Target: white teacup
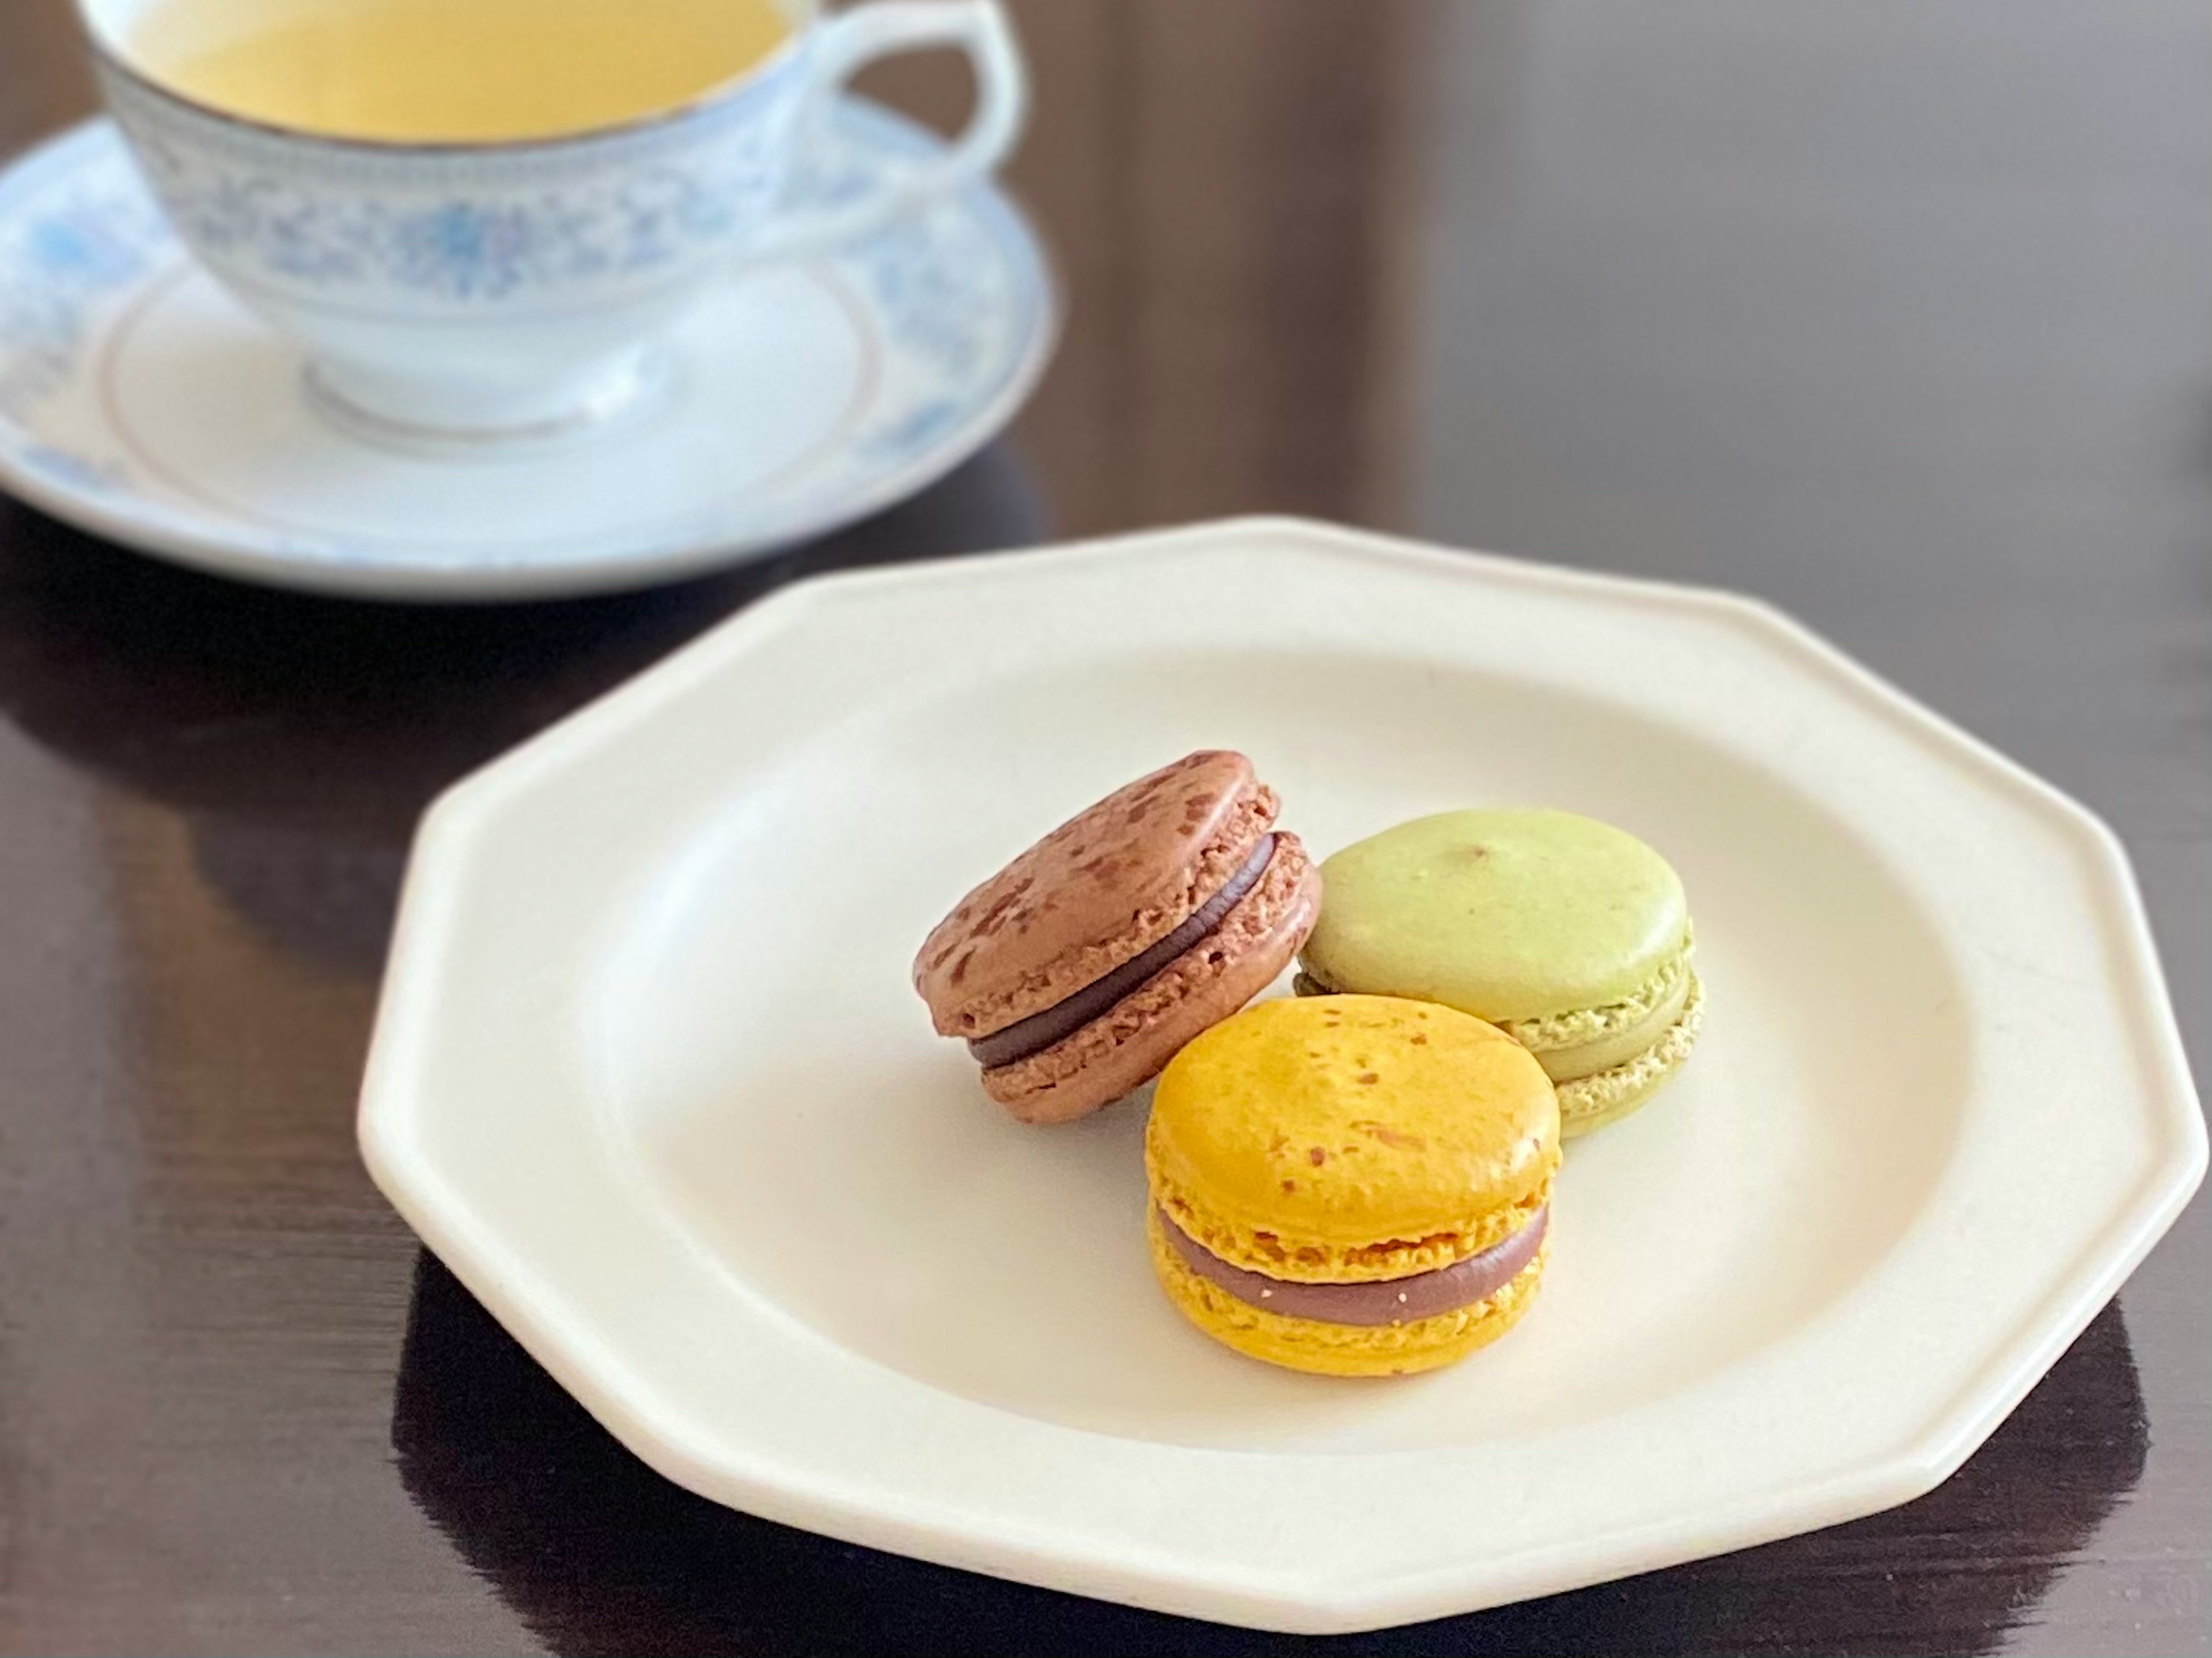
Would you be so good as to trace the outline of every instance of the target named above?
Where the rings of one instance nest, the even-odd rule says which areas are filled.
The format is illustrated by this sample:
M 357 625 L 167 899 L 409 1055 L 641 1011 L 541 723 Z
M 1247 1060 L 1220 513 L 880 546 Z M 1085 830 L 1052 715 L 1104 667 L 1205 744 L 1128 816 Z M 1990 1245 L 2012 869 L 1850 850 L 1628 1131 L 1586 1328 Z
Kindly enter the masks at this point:
M 245 303 L 306 347 L 310 386 L 322 406 L 349 424 L 401 442 L 467 446 L 556 434 L 626 407 L 653 378 L 653 342 L 680 311 L 741 260 L 787 255 L 857 236 L 997 165 L 1017 140 L 1026 101 L 1022 59 L 997 0 L 900 0 L 824 15 L 811 0 L 782 0 L 795 25 L 789 39 L 750 72 L 692 103 L 620 126 L 546 139 L 448 144 L 354 140 L 275 127 L 207 106 L 160 85 L 131 61 L 135 22 L 163 0 L 80 0 L 107 101 L 176 228 L 203 264 Z M 979 96 L 970 125 L 939 159 L 851 199 L 795 201 L 793 185 L 820 155 L 830 97 L 861 64 L 892 53 L 939 46 L 960 48 L 973 62 Z

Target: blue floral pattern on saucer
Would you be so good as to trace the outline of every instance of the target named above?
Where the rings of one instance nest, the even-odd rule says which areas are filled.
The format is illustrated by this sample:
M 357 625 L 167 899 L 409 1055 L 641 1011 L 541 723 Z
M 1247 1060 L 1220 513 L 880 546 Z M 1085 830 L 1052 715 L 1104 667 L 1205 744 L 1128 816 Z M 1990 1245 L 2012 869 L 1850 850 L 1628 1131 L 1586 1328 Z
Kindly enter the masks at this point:
M 240 495 L 191 457 L 169 456 L 137 430 L 131 374 L 118 370 L 118 342 L 179 288 L 202 282 L 112 126 L 100 120 L 61 137 L 0 173 L 0 485 L 79 527 L 150 552 L 265 582 L 392 597 L 515 596 L 619 587 L 710 568 L 823 533 L 921 489 L 988 440 L 1025 400 L 1049 356 L 1057 323 L 1052 284 L 1033 234 L 1017 207 L 991 185 L 971 186 L 851 246 L 781 270 L 784 294 L 803 277 L 808 315 L 839 315 L 848 343 L 823 338 L 822 374 L 848 374 L 855 386 L 824 439 L 793 463 L 660 517 L 659 499 L 622 500 L 618 476 L 593 508 L 554 526 L 471 540 L 453 525 L 472 518 L 466 462 L 419 474 L 437 521 L 417 534 Z M 585 258 L 650 260 L 654 239 L 708 205 L 647 173 L 588 240 L 563 239 L 538 226 L 426 209 L 407 225 L 375 227 L 377 258 L 403 261 L 411 279 L 458 291 L 527 280 L 534 261 Z M 848 97 L 836 112 L 836 152 L 805 188 L 828 200 L 929 155 L 940 139 L 865 100 Z M 314 450 L 316 466 L 359 468 L 365 489 L 407 487 L 406 461 L 334 435 L 288 381 L 239 423 Z M 760 396 L 798 396 L 812 377 L 804 355 L 762 374 Z M 299 237 L 302 263 L 348 258 L 343 228 L 322 224 Z M 732 339 L 712 364 L 676 364 L 679 381 L 744 374 L 745 343 Z M 492 499 L 517 476 L 483 463 L 484 519 L 500 520 Z M 757 335 L 781 332 L 774 317 L 752 319 Z M 623 440 L 649 446 L 659 434 L 640 429 Z M 284 349 L 265 337 L 253 343 L 264 359 Z M 210 395 L 244 397 L 225 380 Z

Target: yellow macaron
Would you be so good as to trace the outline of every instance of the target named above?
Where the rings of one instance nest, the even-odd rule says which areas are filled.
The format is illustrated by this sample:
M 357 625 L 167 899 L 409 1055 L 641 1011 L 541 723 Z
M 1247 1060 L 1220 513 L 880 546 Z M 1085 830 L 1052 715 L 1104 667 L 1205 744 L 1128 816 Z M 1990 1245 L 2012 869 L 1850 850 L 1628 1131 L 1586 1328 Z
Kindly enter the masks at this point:
M 1559 1112 L 1549 1078 L 1528 1051 L 1485 1021 L 1440 1005 L 1374 995 L 1264 1001 L 1213 1027 L 1182 1048 L 1158 1080 L 1146 1140 L 1153 1262 L 1167 1296 L 1201 1330 L 1243 1353 L 1293 1369 L 1344 1376 L 1407 1374 L 1463 1357 L 1511 1327 L 1532 1299 L 1547 1256 L 1549 1191 L 1559 1157 Z

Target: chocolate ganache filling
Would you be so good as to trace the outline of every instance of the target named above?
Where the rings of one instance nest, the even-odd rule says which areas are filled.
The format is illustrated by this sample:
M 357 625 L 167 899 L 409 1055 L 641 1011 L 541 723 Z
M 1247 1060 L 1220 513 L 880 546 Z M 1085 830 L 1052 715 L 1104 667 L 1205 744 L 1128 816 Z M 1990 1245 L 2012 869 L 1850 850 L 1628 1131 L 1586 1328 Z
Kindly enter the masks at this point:
M 1227 882 L 1170 932 L 1133 958 L 1055 1005 L 990 1034 L 969 1041 L 974 1059 L 987 1068 L 1012 1064 L 1056 1043 L 1109 1010 L 1115 1003 L 1215 931 L 1231 909 L 1260 882 L 1272 858 L 1276 837 L 1271 833 L 1261 836 L 1249 858 Z
M 1277 1279 L 1224 1261 L 1187 1236 L 1163 1211 L 1158 1217 L 1170 1242 L 1192 1271 L 1243 1302 L 1266 1311 L 1335 1324 L 1374 1327 L 1414 1321 L 1458 1310 L 1490 1297 L 1510 1282 L 1534 1259 L 1547 1230 L 1548 1207 L 1543 1206 L 1514 1234 L 1488 1248 L 1443 1267 L 1402 1278 L 1366 1282 L 1316 1284 Z

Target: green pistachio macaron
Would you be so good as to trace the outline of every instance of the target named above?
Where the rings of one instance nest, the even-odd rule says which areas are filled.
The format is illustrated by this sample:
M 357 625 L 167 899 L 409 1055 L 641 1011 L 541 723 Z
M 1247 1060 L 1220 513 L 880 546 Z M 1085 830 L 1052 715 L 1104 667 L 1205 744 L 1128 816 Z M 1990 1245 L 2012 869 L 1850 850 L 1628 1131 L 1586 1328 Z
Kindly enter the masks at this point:
M 1678 874 L 1653 848 L 1622 829 L 1575 814 L 1547 809 L 1455 811 L 1414 820 L 1346 847 L 1324 861 L 1322 913 L 1300 957 L 1302 994 L 1359 993 L 1416 998 L 1449 1005 L 1498 1025 L 1533 1053 L 1557 1086 L 1564 1133 L 1573 1136 L 1625 1115 L 1647 1101 L 1686 1061 L 1701 1028 L 1705 997 L 1692 963 L 1693 940 L 1686 899 Z

